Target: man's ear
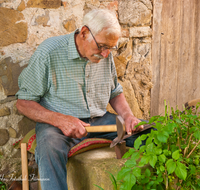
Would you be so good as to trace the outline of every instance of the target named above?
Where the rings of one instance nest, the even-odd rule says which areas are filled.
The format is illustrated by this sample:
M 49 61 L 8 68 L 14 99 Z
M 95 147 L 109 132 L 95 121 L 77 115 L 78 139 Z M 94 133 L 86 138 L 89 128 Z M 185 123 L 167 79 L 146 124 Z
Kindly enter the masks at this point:
M 81 29 L 80 33 L 79 33 L 82 40 L 86 40 L 88 36 L 89 32 L 88 28 L 85 26 L 84 25 Z

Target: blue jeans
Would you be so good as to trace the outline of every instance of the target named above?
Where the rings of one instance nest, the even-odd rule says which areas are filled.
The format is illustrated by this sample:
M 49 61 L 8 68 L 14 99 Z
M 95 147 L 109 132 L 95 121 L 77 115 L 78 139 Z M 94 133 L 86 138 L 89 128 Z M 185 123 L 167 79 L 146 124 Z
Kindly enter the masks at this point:
M 87 138 L 104 138 L 113 140 L 117 136 L 117 132 L 105 133 L 88 133 L 87 136 L 80 139 L 76 139 L 70 138 L 64 135 L 61 130 L 51 125 L 42 123 L 36 123 L 36 134 L 37 146 L 35 150 L 35 158 L 38 165 L 41 183 L 42 190 L 66 190 L 68 189 L 66 181 L 67 173 L 66 166 L 68 159 L 68 153 L 71 148 L 83 140 Z M 87 123 L 90 123 L 91 126 L 99 125 L 116 124 L 116 115 L 107 112 L 103 117 L 94 118 L 90 119 L 83 119 L 81 120 Z M 150 129 L 138 134 L 130 137 L 126 139 L 126 146 L 133 147 L 134 142 L 139 135 L 150 132 Z

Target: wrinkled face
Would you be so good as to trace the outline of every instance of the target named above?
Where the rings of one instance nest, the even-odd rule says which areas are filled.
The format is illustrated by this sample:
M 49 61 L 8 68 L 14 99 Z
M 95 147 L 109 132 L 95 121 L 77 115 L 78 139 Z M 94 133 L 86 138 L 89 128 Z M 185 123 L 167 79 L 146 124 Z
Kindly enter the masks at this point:
M 106 30 L 104 28 L 100 33 L 95 36 L 94 37 L 90 42 L 87 40 L 89 36 L 89 31 L 90 33 L 89 29 L 88 32 L 86 36 L 86 40 L 84 40 L 83 46 L 84 52 L 83 56 L 87 58 L 89 60 L 94 63 L 99 63 L 101 59 L 106 58 L 107 58 L 110 53 L 111 50 L 107 49 L 103 50 L 99 50 L 99 49 L 98 46 L 103 47 L 102 46 L 109 48 L 112 48 L 117 45 L 117 42 L 119 38 L 119 36 L 115 34 L 108 34 Z M 94 41 L 96 40 L 96 42 Z M 97 43 L 98 45 L 97 47 Z M 95 40 L 94 39 L 95 37 Z

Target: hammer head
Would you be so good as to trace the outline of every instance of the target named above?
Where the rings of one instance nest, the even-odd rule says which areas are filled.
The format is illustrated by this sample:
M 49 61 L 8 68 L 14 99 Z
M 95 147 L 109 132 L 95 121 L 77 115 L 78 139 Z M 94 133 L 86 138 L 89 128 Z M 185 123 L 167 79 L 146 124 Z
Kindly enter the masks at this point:
M 118 143 L 123 140 L 123 138 L 126 132 L 125 123 L 122 117 L 118 115 L 116 118 L 117 133 L 118 136 L 114 139 L 110 145 L 111 149 L 113 147 Z
M 117 132 L 118 137 L 121 141 L 122 140 L 124 136 L 126 131 L 125 124 L 125 123 L 122 117 L 118 115 L 116 118 Z

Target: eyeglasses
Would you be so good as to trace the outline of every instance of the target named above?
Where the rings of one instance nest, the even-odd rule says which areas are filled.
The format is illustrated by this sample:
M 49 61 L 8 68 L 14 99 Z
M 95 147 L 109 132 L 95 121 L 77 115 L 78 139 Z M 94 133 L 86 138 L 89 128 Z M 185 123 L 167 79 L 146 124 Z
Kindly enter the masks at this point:
M 84 25 L 86 27 L 87 27 L 91 34 L 97 46 L 100 51 L 109 50 L 117 50 L 118 48 L 119 47 L 115 46 L 111 48 L 107 46 L 103 46 L 99 45 L 95 39 L 95 38 L 88 26 Z

